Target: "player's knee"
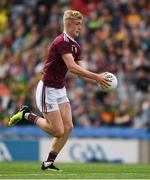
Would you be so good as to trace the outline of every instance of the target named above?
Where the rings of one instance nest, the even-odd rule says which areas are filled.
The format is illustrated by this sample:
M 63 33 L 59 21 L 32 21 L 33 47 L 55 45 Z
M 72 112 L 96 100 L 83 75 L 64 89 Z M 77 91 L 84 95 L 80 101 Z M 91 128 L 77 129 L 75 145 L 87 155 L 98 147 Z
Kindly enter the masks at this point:
M 63 128 L 65 129 L 65 133 L 71 133 L 72 129 L 73 129 L 73 125 L 67 125 Z

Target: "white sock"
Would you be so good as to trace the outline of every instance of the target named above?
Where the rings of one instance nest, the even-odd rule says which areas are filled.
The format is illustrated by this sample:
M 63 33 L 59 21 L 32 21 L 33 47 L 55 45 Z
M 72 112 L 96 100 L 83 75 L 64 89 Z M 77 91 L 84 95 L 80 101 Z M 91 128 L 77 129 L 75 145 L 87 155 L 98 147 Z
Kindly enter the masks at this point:
M 54 162 L 44 162 L 44 166 L 46 167 L 52 164 Z

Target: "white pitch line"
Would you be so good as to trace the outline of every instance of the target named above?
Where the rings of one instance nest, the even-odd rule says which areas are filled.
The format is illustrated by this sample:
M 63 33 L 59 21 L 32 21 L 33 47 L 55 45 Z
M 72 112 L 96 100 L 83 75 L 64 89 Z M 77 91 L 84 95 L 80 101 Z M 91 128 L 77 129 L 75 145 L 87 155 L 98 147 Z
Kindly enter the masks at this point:
M 43 176 L 55 175 L 53 174 L 11 174 L 7 175 L 3 174 L 0 174 L 0 176 L 6 176 L 4 177 L 15 176 L 28 176 L 26 175 L 32 176 L 34 176 L 43 175 L 41 176 L 45 175 Z
M 42 175 L 46 176 L 50 176 L 53 175 L 51 176 L 56 175 L 61 175 L 61 173 L 59 174 L 54 173 L 50 174 L 52 173 L 48 174 L 37 173 L 33 173 L 31 174 L 0 174 L 0 178 L 2 176 L 8 177 L 9 176 L 28 176 L 26 175 L 33 176 L 31 175 L 36 176 L 41 175 L 44 176 Z M 120 173 L 121 175 L 126 174 L 131 175 L 135 175 L 138 173 L 134 173 L 130 172 L 132 173 L 128 172 L 130 173 Z M 78 175 L 76 173 L 72 173 L 66 174 L 64 172 L 64 175 Z M 107 173 L 107 175 L 113 175 L 116 173 Z M 99 173 L 91 173 L 91 175 L 96 175 Z M 101 175 L 105 174 L 106 173 L 101 173 Z M 87 173 L 88 174 L 83 174 L 85 175 L 89 174 Z

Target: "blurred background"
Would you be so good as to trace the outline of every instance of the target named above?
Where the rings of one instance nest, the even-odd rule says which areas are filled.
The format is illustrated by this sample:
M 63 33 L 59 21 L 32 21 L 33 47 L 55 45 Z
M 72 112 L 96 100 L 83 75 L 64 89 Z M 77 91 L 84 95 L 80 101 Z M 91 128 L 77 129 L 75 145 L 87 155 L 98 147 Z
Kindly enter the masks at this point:
M 65 162 L 83 162 L 87 161 L 137 163 L 150 163 L 150 59 L 150 0 L 48 0 L 1 0 L 0 3 L 0 161 L 23 160 L 43 160 L 49 150 L 50 141 L 45 133 L 30 123 L 24 122 L 19 123 L 15 128 L 7 128 L 9 117 L 23 105 L 28 105 L 35 114 L 41 115 L 36 106 L 35 99 L 35 91 L 37 84 L 41 77 L 41 73 L 46 53 L 47 47 L 53 40 L 56 36 L 62 32 L 62 19 L 64 10 L 70 9 L 79 10 L 84 16 L 84 25 L 79 39 L 77 39 L 82 48 L 83 66 L 91 71 L 98 73 L 106 71 L 112 72 L 117 76 L 119 83 L 117 90 L 111 93 L 102 93 L 98 87 L 81 79 L 77 78 L 70 74 L 66 78 L 66 85 L 71 103 L 73 115 L 74 129 L 72 133 L 71 138 L 62 152 L 65 155 L 58 157 L 58 161 Z M 24 149 L 29 146 L 30 152 Z

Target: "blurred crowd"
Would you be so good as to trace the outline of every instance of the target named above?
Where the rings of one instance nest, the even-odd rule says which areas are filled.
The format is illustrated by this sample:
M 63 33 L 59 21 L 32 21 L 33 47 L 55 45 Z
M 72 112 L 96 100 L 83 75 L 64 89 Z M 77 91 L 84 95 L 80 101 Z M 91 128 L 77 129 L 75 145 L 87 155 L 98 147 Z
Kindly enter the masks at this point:
M 84 23 L 81 35 L 77 40 L 81 45 L 82 49 L 83 65 L 88 70 L 98 73 L 106 71 L 112 72 L 117 76 L 119 83 L 117 90 L 111 93 L 105 93 L 101 92 L 98 86 L 87 82 L 69 73 L 66 78 L 66 85 L 71 103 L 73 115 L 73 119 L 75 126 L 89 127 L 112 126 L 117 126 L 137 128 L 143 128 L 150 127 L 150 0 L 56 0 L 10 0 L 1 0 L 0 3 L 0 127 L 7 126 L 9 117 L 23 105 L 27 105 L 36 113 L 41 115 L 36 106 L 35 99 L 35 90 L 38 82 L 41 77 L 42 66 L 46 55 L 47 47 L 56 36 L 62 32 L 62 16 L 65 9 L 73 9 L 78 10 L 84 14 Z M 23 126 L 28 123 L 21 122 Z

